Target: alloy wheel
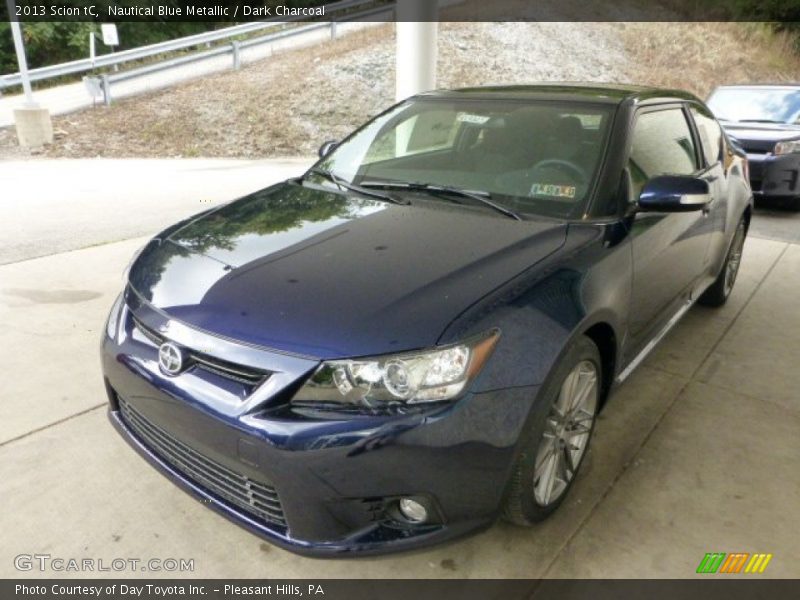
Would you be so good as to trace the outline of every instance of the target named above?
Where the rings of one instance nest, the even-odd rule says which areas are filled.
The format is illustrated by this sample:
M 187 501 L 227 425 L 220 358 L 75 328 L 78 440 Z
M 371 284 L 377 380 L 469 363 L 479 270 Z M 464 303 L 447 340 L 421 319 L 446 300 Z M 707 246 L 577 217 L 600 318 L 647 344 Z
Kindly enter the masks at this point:
M 534 496 L 537 503 L 542 506 L 547 506 L 558 500 L 565 491 L 574 477 L 586 450 L 596 414 L 598 395 L 598 374 L 596 365 L 587 359 L 575 366 L 565 379 L 555 400 L 546 421 L 545 430 L 537 451 L 534 473 Z
M 742 220 L 738 226 L 731 247 L 728 259 L 726 265 L 724 291 L 726 296 L 731 292 L 735 282 L 741 262 L 745 237 L 745 224 Z

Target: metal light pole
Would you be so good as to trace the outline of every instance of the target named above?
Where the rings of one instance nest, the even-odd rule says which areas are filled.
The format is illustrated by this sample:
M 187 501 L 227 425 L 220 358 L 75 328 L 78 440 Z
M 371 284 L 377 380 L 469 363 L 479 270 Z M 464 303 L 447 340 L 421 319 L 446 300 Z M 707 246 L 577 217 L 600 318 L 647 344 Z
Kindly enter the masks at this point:
M 15 19 L 16 11 L 16 0 L 6 0 L 10 23 L 25 99 L 23 106 L 15 109 L 14 113 L 18 139 L 21 146 L 39 146 L 52 143 L 53 139 L 52 125 L 48 109 L 40 108 L 34 99 L 30 81 L 22 33 L 19 21 Z
M 438 0 L 401 0 L 396 3 L 396 32 L 397 36 L 396 59 L 396 99 L 401 100 L 422 91 L 433 89 L 436 85 L 437 43 L 438 39 Z
M 7 8 L 9 12 L 10 24 L 21 78 L 26 99 L 26 104 L 32 106 L 36 106 L 33 96 L 29 78 L 27 63 L 22 34 L 19 22 L 13 18 L 16 12 L 16 4 L 14 0 L 7 0 Z

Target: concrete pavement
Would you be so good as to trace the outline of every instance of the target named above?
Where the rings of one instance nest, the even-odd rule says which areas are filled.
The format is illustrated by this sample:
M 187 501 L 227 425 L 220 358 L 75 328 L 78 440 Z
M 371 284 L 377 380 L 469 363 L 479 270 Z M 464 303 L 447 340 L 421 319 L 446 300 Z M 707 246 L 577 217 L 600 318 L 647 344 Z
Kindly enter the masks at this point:
M 761 202 L 756 204 L 758 219 L 751 224 L 751 234 L 761 238 L 774 239 L 796 243 L 800 243 L 800 211 L 777 207 L 773 203 Z
M 194 576 L 207 577 L 460 577 L 692 577 L 705 552 L 768 552 L 774 555 L 765 577 L 798 577 L 800 498 L 800 379 L 800 315 L 794 305 L 800 286 L 800 245 L 752 237 L 747 241 L 740 279 L 729 304 L 719 310 L 696 307 L 616 393 L 602 415 L 588 460 L 572 493 L 559 512 L 536 528 L 520 529 L 502 523 L 477 536 L 426 551 L 357 561 L 304 559 L 265 543 L 213 513 L 167 482 L 131 450 L 107 423 L 97 352 L 104 316 L 122 284 L 121 271 L 144 238 L 88 247 L 0 266 L 1 397 L 0 407 L 0 494 L 7 508 L 0 515 L 4 543 L 0 549 L 0 577 L 56 576 L 60 573 L 19 573 L 12 564 L 15 555 L 41 553 L 66 558 L 194 558 Z M 192 212 L 193 177 L 186 177 L 185 205 L 154 204 L 153 209 Z M 104 575 L 155 576 L 160 573 L 125 571 Z M 134 179 L 126 187 L 149 185 Z

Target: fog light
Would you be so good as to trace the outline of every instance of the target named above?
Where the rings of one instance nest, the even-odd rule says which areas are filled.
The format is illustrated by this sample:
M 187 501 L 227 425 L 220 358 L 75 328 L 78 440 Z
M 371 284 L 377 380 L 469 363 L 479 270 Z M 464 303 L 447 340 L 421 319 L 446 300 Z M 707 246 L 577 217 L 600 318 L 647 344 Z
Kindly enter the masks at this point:
M 399 509 L 402 515 L 410 522 L 419 523 L 426 521 L 428 517 L 427 510 L 421 503 L 409 498 L 404 498 L 399 501 Z

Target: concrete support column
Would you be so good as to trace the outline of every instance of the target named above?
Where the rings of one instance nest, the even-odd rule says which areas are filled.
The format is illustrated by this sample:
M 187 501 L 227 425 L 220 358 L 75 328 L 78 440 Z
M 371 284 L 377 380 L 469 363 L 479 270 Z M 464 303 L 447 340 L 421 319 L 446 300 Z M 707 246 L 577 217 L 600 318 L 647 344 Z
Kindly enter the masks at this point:
M 18 21 L 11 21 L 10 26 L 18 62 L 24 92 L 26 100 L 24 106 L 14 109 L 15 124 L 19 143 L 24 147 L 35 147 L 52 143 L 53 137 L 51 118 L 48 110 L 40 107 L 35 103 L 29 78 L 22 34 L 20 25 Z M 7 0 L 7 7 L 10 15 L 15 14 L 15 2 Z
M 48 109 L 35 106 L 26 106 L 14 108 L 14 115 L 17 135 L 20 146 L 25 147 L 39 147 L 53 142 L 53 132 L 51 119 Z
M 401 100 L 413 95 L 436 87 L 437 44 L 438 36 L 438 0 L 402 0 L 397 2 L 397 12 L 396 35 L 397 39 L 396 58 L 396 99 Z

